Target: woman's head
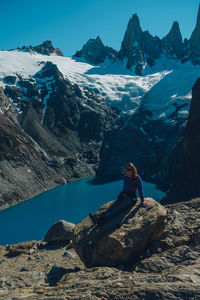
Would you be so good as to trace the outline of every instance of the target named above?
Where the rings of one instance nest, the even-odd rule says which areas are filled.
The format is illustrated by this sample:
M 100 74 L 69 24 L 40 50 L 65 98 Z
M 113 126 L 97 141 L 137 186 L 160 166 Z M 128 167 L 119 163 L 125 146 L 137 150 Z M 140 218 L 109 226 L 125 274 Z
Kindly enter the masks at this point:
M 133 163 L 129 162 L 126 166 L 126 172 L 129 177 L 135 178 L 137 174 L 137 170 Z

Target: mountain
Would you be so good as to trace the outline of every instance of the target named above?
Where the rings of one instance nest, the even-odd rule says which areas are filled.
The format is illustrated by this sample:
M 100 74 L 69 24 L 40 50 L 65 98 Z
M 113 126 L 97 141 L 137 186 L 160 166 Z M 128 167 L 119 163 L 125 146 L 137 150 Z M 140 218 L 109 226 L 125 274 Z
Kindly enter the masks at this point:
M 200 66 L 194 63 L 186 56 L 190 41 L 183 42 L 178 23 L 174 22 L 170 31 L 162 40 L 156 37 L 151 36 L 148 31 L 142 32 L 137 15 L 133 15 L 128 25 L 120 51 L 118 52 L 104 45 L 99 37 L 91 41 L 76 55 L 80 57 L 65 57 L 48 41 L 38 46 L 21 48 L 8 51 L 0 51 L 0 84 L 2 88 L 1 109 L 2 118 L 9 119 L 12 125 L 18 128 L 20 133 L 33 141 L 36 146 L 35 165 L 40 164 L 40 157 L 47 157 L 42 161 L 47 171 L 42 176 L 47 179 L 37 192 L 37 183 L 27 182 L 27 193 L 16 196 L 5 187 L 10 180 L 13 170 L 10 166 L 18 163 L 21 159 L 16 151 L 10 158 L 11 162 L 7 171 L 2 166 L 1 179 L 6 181 L 1 190 L 1 198 L 2 208 L 6 202 L 13 203 L 30 198 L 44 189 L 48 189 L 60 183 L 85 177 L 96 176 L 94 183 L 111 181 L 122 177 L 121 168 L 128 161 L 133 161 L 143 179 L 156 183 L 159 187 L 166 191 L 174 181 L 177 173 L 182 139 L 187 121 L 191 98 L 191 90 L 200 73 Z M 2 127 L 2 136 L 6 136 L 10 142 L 5 141 L 3 148 L 2 165 L 8 162 L 6 150 L 7 144 L 12 145 L 13 136 Z M 140 58 L 140 62 L 135 60 L 137 69 L 142 71 L 138 77 L 132 70 L 133 54 Z M 51 181 L 47 181 L 50 173 L 54 174 Z M 27 155 L 27 164 L 33 159 Z M 5 171 L 9 176 L 4 178 Z M 86 59 L 90 59 L 91 63 L 87 63 Z M 28 188 L 33 185 L 34 190 Z M 129 63 L 131 68 L 126 69 Z
M 178 21 L 174 22 L 168 34 L 161 39 L 157 36 L 153 36 L 147 31 L 143 31 L 140 25 L 140 22 L 137 14 L 133 14 L 128 23 L 124 37 L 121 44 L 121 48 L 118 52 L 107 46 L 104 46 L 99 37 L 95 40 L 91 39 L 84 45 L 81 51 L 77 51 L 74 57 L 83 57 L 88 63 L 97 64 L 104 62 L 106 59 L 110 59 L 115 64 L 118 60 L 122 61 L 126 61 L 126 68 L 130 70 L 137 75 L 141 75 L 144 73 L 147 66 L 153 67 L 162 56 L 164 56 L 184 63 L 187 61 L 191 61 L 193 65 L 200 64 L 200 5 L 199 8 L 196 26 L 189 40 L 185 39 L 183 41 Z
M 2 139 L 0 164 L 1 162 L 1 171 L 0 175 L 1 181 L 1 208 L 8 206 L 29 198 L 45 190 L 74 179 L 93 176 L 99 160 L 98 156 L 101 143 L 107 131 L 115 126 L 117 112 L 100 99 L 96 93 L 87 89 L 80 89 L 78 85 L 65 78 L 56 65 L 48 60 L 48 56 L 14 50 L 0 53 L 1 58 L 5 55 L 7 59 L 3 60 L 4 76 L 1 81 L 1 123 L 0 132 Z M 65 58 L 58 56 L 51 56 L 53 60 L 60 59 L 64 62 Z M 16 71 L 18 66 L 24 73 Z

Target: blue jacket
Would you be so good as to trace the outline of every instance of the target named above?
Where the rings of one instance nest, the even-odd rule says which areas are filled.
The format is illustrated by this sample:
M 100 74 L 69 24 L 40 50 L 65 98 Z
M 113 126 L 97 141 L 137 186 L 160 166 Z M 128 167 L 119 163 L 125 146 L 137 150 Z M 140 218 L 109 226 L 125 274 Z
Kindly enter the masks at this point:
M 132 178 L 128 177 L 128 175 L 126 175 L 124 176 L 123 191 L 125 192 L 129 192 L 133 191 Z M 137 186 L 137 190 L 138 190 L 141 201 L 142 202 L 144 201 L 143 190 L 142 185 L 142 181 L 140 176 L 138 175 L 136 176 Z

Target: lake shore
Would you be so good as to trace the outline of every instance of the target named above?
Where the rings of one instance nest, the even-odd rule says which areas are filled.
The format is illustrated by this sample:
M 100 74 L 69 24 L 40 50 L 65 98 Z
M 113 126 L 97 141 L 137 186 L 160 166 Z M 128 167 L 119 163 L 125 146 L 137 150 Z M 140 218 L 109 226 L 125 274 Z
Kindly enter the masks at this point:
M 100 206 L 107 202 L 115 199 L 122 189 L 123 184 L 122 180 L 100 185 L 94 185 L 90 184 L 93 177 L 67 183 L 39 195 L 27 201 L 22 202 L 15 206 L 13 206 L 0 212 L 0 225 L 1 229 L 0 244 L 10 244 L 30 240 L 41 240 L 51 225 L 61 219 L 77 224 L 91 212 L 95 212 Z M 163 194 L 162 192 L 156 189 L 155 185 L 147 182 L 143 182 L 144 195 L 158 200 Z

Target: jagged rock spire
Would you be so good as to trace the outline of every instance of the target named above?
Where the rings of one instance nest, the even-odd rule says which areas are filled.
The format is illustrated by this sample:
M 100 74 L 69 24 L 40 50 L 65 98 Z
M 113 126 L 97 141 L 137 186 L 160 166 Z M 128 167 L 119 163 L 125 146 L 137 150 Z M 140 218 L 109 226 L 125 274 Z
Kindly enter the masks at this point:
M 191 51 L 191 56 L 193 63 L 200 63 L 200 4 L 199 7 L 197 18 L 197 21 L 196 26 L 193 32 L 192 33 L 190 40 L 189 39 Z
M 173 40 L 178 39 L 182 42 L 182 36 L 180 30 L 179 24 L 176 20 L 174 23 L 173 21 L 173 24 L 170 30 L 170 31 L 163 39 Z
M 190 37 L 191 42 L 195 42 L 196 40 L 200 38 L 200 5 L 199 3 L 199 8 L 197 18 L 196 26 L 193 32 L 192 31 L 191 39 Z
M 144 60 L 143 53 L 140 48 L 142 41 L 142 36 L 143 32 L 140 26 L 139 18 L 138 18 L 137 14 L 133 14 L 131 18 L 128 23 L 127 29 L 124 36 L 119 53 L 120 60 L 127 56 L 128 59 L 127 64 L 127 68 L 131 70 L 131 67 L 135 65 L 136 66 L 135 71 L 137 75 L 141 75 L 142 73 L 142 67 L 144 64 Z
M 127 29 L 126 31 L 121 45 L 120 56 L 123 60 L 124 56 L 129 57 L 132 52 L 133 48 L 134 47 L 141 43 L 142 37 L 142 30 L 140 26 L 139 18 L 138 18 L 137 14 L 133 14 L 128 23 Z
M 184 55 L 182 40 L 182 36 L 180 30 L 179 23 L 176 21 L 175 21 L 172 26 L 169 33 L 163 38 L 162 43 L 163 41 L 163 46 L 166 50 L 168 55 L 173 57 L 174 55 L 178 58 L 182 58 Z
M 196 28 L 194 29 L 198 28 L 199 30 L 200 26 L 200 3 L 199 6 L 197 17 Z

